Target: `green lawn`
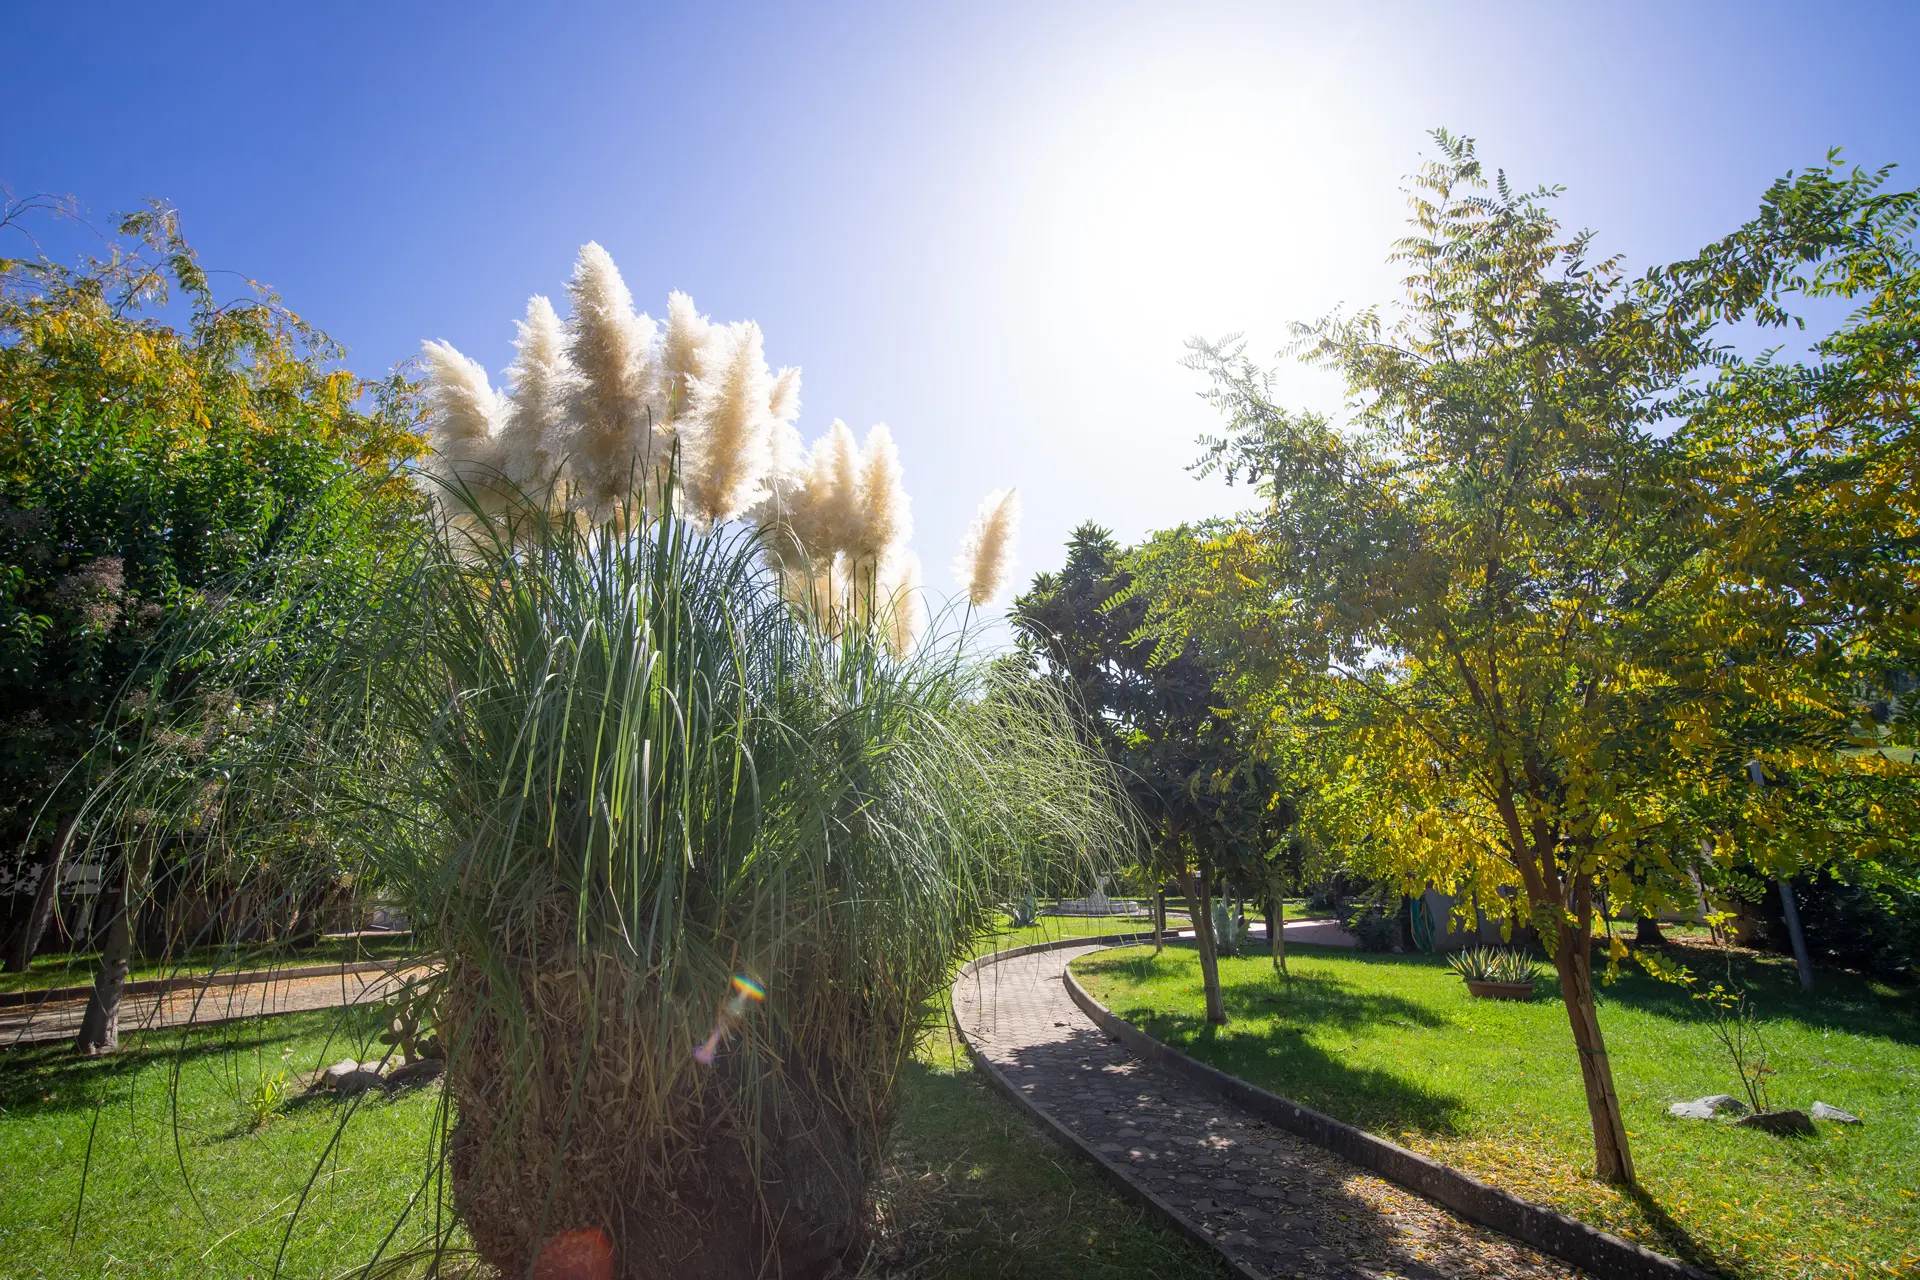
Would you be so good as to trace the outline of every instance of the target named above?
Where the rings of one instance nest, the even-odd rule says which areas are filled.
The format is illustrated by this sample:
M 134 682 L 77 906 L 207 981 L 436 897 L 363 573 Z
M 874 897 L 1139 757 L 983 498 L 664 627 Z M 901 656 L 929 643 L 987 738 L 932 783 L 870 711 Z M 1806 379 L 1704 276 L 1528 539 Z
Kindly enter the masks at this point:
M 1644 1195 L 1629 1198 L 1591 1179 L 1591 1132 L 1565 1012 L 1548 982 L 1533 1003 L 1474 1000 L 1437 957 L 1368 955 L 1301 947 L 1290 953 L 1291 986 L 1279 979 L 1265 956 L 1222 960 L 1222 981 L 1230 1022 L 1224 1029 L 1206 1027 L 1197 958 L 1190 948 L 1170 949 L 1157 960 L 1144 948 L 1086 956 L 1073 967 L 1091 992 L 1122 1016 L 1214 1066 L 1630 1238 L 1740 1278 L 1920 1274 L 1920 996 L 1825 970 L 1813 996 L 1798 991 L 1790 961 L 1748 957 L 1741 966 L 1763 1013 L 1778 1104 L 1807 1107 L 1817 1098 L 1864 1117 L 1861 1129 L 1824 1124 L 1812 1141 L 1782 1140 L 1722 1123 L 1673 1120 L 1666 1104 L 1715 1092 L 1741 1093 L 1736 1077 L 1683 990 L 1635 974 L 1601 989 L 1600 1009 Z M 1724 973 L 1724 962 L 1705 949 L 1675 948 L 1696 972 Z
M 195 1032 L 129 1037 L 125 1051 L 106 1060 L 76 1061 L 62 1045 L 0 1052 L 0 1280 L 52 1277 L 266 1277 L 286 1236 L 284 1275 L 334 1277 L 367 1260 L 418 1188 L 430 1158 L 442 1096 L 437 1086 L 388 1098 L 376 1095 L 349 1113 L 330 1101 L 296 1101 L 255 1131 L 245 1101 L 262 1074 L 304 1071 L 347 1056 L 376 1057 L 377 1013 L 291 1015 Z M 1106 1280 L 1216 1280 L 1222 1273 L 1210 1256 L 1119 1198 L 1085 1166 L 1043 1138 L 977 1077 L 951 1033 L 940 1027 L 926 1037 L 904 1080 L 896 1143 L 881 1183 L 882 1250 L 868 1274 L 1041 1280 L 1058 1276 L 1061 1257 L 1073 1257 L 1077 1273 Z M 400 1243 L 421 1241 L 429 1221 L 421 1217 L 402 1228 Z M 291 1212 L 318 1169 L 305 1206 L 289 1234 Z M 82 1204 L 81 1178 L 90 1139 L 93 1153 Z
M 337 940 L 299 948 L 282 947 L 250 949 L 203 947 L 169 959 L 136 958 L 130 966 L 129 980 L 196 976 L 212 971 L 227 972 L 396 958 L 410 954 L 413 945 L 407 936 Z M 92 984 L 100 961 L 97 950 L 36 956 L 25 973 L 0 973 L 0 993 Z
M 0 1263 L 4 1278 L 269 1276 L 286 1237 L 285 1274 L 321 1277 L 370 1257 L 416 1191 L 437 1128 L 439 1088 L 367 1097 L 350 1110 L 327 1100 L 296 1100 L 258 1129 L 251 1128 L 247 1100 L 262 1076 L 304 1071 L 347 1056 L 378 1057 L 379 1012 L 300 1014 L 200 1030 L 189 1036 L 162 1032 L 129 1038 L 121 1054 L 77 1061 L 63 1045 L 10 1050 L 0 1056 Z M 425 1225 L 417 1220 L 401 1230 L 402 1243 L 419 1240 Z M 306 1203 L 290 1234 L 286 1228 L 305 1191 Z

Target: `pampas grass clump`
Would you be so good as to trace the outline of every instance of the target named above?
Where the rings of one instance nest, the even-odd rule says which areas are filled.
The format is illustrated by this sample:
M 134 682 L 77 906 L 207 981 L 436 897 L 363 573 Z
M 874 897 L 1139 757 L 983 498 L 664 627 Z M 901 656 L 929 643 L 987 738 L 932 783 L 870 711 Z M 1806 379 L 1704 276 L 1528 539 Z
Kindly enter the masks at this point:
M 763 333 L 750 321 L 722 325 L 701 314 L 686 293 L 670 293 L 664 326 L 635 311 L 632 296 L 607 250 L 592 242 L 581 249 L 568 290 L 573 317 L 563 322 L 545 297 L 530 299 L 504 397 L 489 386 L 484 369 L 442 341 L 424 344 L 434 449 L 428 473 L 479 499 L 482 513 L 497 515 L 502 491 L 549 495 L 592 525 L 658 514 L 670 489 L 682 514 L 704 529 L 742 520 L 754 527 L 784 599 L 821 634 L 838 638 L 850 627 L 874 628 L 899 656 L 921 630 L 922 590 L 917 560 L 908 549 L 913 523 L 897 447 L 884 424 L 870 430 L 864 448 L 838 419 L 807 449 L 795 424 L 800 408 L 800 370 L 766 366 Z
M 530 300 L 503 395 L 478 364 L 438 341 L 424 348 L 435 450 L 422 481 L 436 498 L 426 518 L 383 529 L 380 555 L 339 565 L 323 553 L 294 560 L 274 610 L 215 605 L 175 655 L 209 688 L 254 688 L 259 712 L 205 760 L 158 731 L 89 800 L 98 830 L 121 829 L 120 848 L 154 850 L 188 827 L 258 861 L 325 846 L 324 863 L 408 914 L 431 976 L 413 1004 L 445 1050 L 445 1163 L 423 1173 L 420 1215 L 444 1168 L 456 1220 L 414 1218 L 403 1263 L 441 1257 L 458 1228 L 501 1276 L 534 1275 L 555 1239 L 604 1238 L 622 1280 L 837 1275 L 858 1266 L 870 1179 L 885 1148 L 902 1071 L 958 961 L 993 923 L 997 905 L 1051 872 L 1125 851 L 1135 836 L 1105 759 L 1086 749 L 1053 688 L 927 636 L 898 449 L 884 426 L 859 443 L 838 421 L 807 449 L 797 428 L 799 372 L 769 372 L 757 326 L 713 323 L 675 294 L 663 327 L 639 312 L 608 254 L 582 248 L 564 320 L 543 297 Z M 974 603 L 994 595 L 1008 572 L 1012 498 L 997 502 L 971 545 Z M 156 727 L 202 714 L 184 703 L 146 709 Z M 290 1240 L 306 1200 L 278 1213 Z

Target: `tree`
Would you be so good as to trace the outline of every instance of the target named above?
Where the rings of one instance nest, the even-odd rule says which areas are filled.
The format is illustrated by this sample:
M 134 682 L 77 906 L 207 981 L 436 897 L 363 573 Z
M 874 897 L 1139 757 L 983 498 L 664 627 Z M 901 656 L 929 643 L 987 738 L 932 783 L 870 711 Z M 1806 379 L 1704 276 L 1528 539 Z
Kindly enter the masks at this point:
M 1634 1172 L 1593 994 L 1592 955 L 1603 895 L 1615 916 L 1650 914 L 1675 899 L 1696 848 L 1727 860 L 1743 831 L 1793 829 L 1806 840 L 1794 858 L 1860 856 L 1859 836 L 1897 839 L 1896 791 L 1911 799 L 1911 768 L 1859 727 L 1862 663 L 1844 661 L 1845 642 L 1888 633 L 1841 622 L 1877 616 L 1819 569 L 1823 545 L 1854 549 L 1885 581 L 1879 617 L 1911 618 L 1886 603 L 1912 581 L 1911 504 L 1888 493 L 1907 458 L 1795 443 L 1791 417 L 1755 385 L 1772 386 L 1771 361 L 1746 366 L 1714 343 L 1714 327 L 1794 288 L 1793 266 L 1857 248 L 1863 262 L 1912 229 L 1911 207 L 1777 185 L 1755 224 L 1694 262 L 1629 283 L 1616 260 L 1589 260 L 1590 236 L 1563 237 L 1546 208 L 1552 191 L 1515 192 L 1502 175 L 1489 185 L 1469 142 L 1439 134 L 1440 156 L 1413 181 L 1414 233 L 1396 247 L 1408 269 L 1406 309 L 1391 326 L 1371 311 L 1298 328 L 1296 351 L 1345 375 L 1355 412 L 1351 432 L 1272 404 L 1269 378 L 1231 345 L 1195 344 L 1230 426 L 1198 465 L 1256 485 L 1265 504 L 1191 550 L 1141 567 L 1160 633 L 1201 643 L 1249 720 L 1319 758 L 1314 817 L 1374 870 L 1486 901 L 1515 886 L 1552 953 L 1587 1093 L 1599 1177 L 1630 1183 Z M 1795 816 L 1781 788 L 1753 789 L 1745 777 L 1755 756 L 1827 781 L 1836 804 Z M 1836 529 L 1801 546 L 1807 510 L 1838 520 Z M 1911 357 L 1883 361 L 1880 387 L 1911 378 Z M 1877 392 L 1860 397 L 1876 415 L 1913 402 Z M 1839 504 L 1866 473 L 1878 476 L 1872 500 Z M 1719 367 L 1726 376 L 1703 388 L 1694 375 Z
M 1290 415 L 1271 404 L 1268 379 L 1232 346 L 1195 346 L 1231 424 L 1201 465 L 1260 486 L 1265 509 L 1160 575 L 1162 618 L 1176 634 L 1200 634 L 1271 723 L 1336 731 L 1348 753 L 1326 788 L 1352 846 L 1415 888 L 1425 878 L 1488 895 L 1516 876 L 1554 958 L 1587 1092 L 1599 1176 L 1631 1182 L 1632 1164 L 1591 984 L 1596 893 L 1647 856 L 1643 835 L 1665 815 L 1641 782 L 1664 771 L 1647 765 L 1674 742 L 1675 679 L 1648 660 L 1668 618 L 1670 593 L 1697 545 L 1699 502 L 1673 451 L 1652 431 L 1656 399 L 1689 366 L 1664 343 L 1634 343 L 1617 263 L 1589 261 L 1587 236 L 1563 240 L 1545 207 L 1550 191 L 1515 193 L 1501 176 L 1491 195 L 1470 143 L 1438 134 L 1441 155 L 1413 181 L 1413 232 L 1395 251 L 1408 268 L 1406 312 L 1390 327 L 1374 310 L 1297 329 L 1299 351 L 1344 373 L 1358 412 L 1352 437 L 1315 415 Z
M 1200 660 L 1197 645 L 1162 653 L 1154 639 L 1138 634 L 1145 615 L 1144 601 L 1133 599 L 1130 557 L 1102 527 L 1088 522 L 1073 531 L 1062 571 L 1036 576 L 1028 592 L 1016 599 L 1011 615 L 1022 648 L 1067 688 L 1085 733 L 1115 764 L 1152 831 L 1152 845 L 1142 853 L 1145 869 L 1156 884 L 1171 876 L 1181 882 L 1195 929 L 1210 1021 L 1225 1022 L 1210 904 L 1217 877 L 1229 871 L 1261 884 L 1265 872 L 1250 872 L 1288 817 L 1269 770 L 1252 756 L 1230 714 L 1216 705 L 1215 671 Z M 1182 540 L 1184 530 L 1160 536 L 1160 540 Z
M 55 911 L 55 892 L 87 788 L 83 759 L 111 760 L 110 735 L 123 751 L 140 732 L 136 705 L 115 698 L 140 680 L 156 638 L 207 595 L 252 571 L 347 481 L 363 500 L 403 513 L 412 507 L 401 467 L 423 447 L 404 379 L 373 385 L 336 366 L 340 351 L 257 285 L 238 301 L 219 301 L 170 208 L 156 204 L 119 222 L 124 241 L 70 269 L 40 257 L 0 259 L 0 769 L 5 773 L 5 833 L 15 848 L 40 840 L 39 888 L 8 953 L 9 968 L 25 967 Z M 83 1039 L 88 1048 L 112 1047 L 114 1002 L 133 939 L 132 920 L 155 849 L 114 862 L 99 1004 Z M 3 221 L 14 223 L 46 202 L 12 202 Z M 187 304 L 181 328 L 165 318 L 174 297 Z

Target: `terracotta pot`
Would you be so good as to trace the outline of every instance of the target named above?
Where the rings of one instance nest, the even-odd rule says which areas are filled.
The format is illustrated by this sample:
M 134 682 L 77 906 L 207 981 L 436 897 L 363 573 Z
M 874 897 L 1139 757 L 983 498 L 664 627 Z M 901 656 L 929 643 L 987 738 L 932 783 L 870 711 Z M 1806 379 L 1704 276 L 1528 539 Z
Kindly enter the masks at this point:
M 1517 983 L 1468 980 L 1466 984 L 1473 997 L 1525 1001 L 1532 998 L 1534 986 L 1532 982 Z

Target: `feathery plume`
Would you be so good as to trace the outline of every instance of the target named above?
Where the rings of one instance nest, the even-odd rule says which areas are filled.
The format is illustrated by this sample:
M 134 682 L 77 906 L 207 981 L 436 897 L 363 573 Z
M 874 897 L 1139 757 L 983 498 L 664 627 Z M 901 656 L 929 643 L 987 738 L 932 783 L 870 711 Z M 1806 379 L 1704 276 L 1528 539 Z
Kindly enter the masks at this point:
M 902 550 L 890 559 L 882 575 L 887 643 L 895 657 L 904 657 L 917 641 L 921 626 L 922 567 L 919 557 L 910 551 Z
M 654 322 L 634 312 L 631 295 L 609 253 L 594 241 L 581 248 L 569 290 L 573 304 L 568 355 L 581 375 L 569 400 L 575 427 L 567 443 L 582 499 L 595 514 L 606 514 L 626 499 L 632 484 L 652 482 L 654 472 L 666 465 L 671 443 L 653 400 L 656 381 L 653 353 Z
M 536 492 L 550 482 L 565 421 L 566 399 L 579 378 L 566 352 L 567 334 L 548 297 L 534 294 L 528 301 L 526 320 L 517 322 L 516 358 L 508 371 L 511 387 L 508 412 L 498 440 L 498 463 L 507 478 L 527 492 Z
M 761 330 L 751 321 L 715 329 L 708 375 L 689 379 L 689 412 L 679 420 L 682 478 L 689 511 L 707 525 L 734 519 L 767 496 L 772 459 L 769 435 L 773 420 L 768 408 L 774 383 L 765 363 Z
M 1020 511 L 1017 489 L 995 490 L 987 495 L 970 527 L 953 567 L 960 585 L 966 589 L 969 601 L 975 607 L 983 606 L 1002 593 L 1010 578 L 1018 530 Z
M 448 479 L 472 485 L 484 481 L 493 466 L 494 428 L 503 414 L 500 398 L 491 386 L 485 368 L 445 342 L 429 340 L 423 343 L 435 470 Z
M 693 384 L 710 376 L 717 336 L 716 328 L 707 317 L 701 315 L 691 298 L 683 292 L 675 291 L 669 295 L 667 320 L 660 358 L 660 377 L 661 417 L 663 422 L 673 422 L 690 411 L 693 401 Z
M 844 422 L 836 419 L 809 453 L 804 489 L 790 514 L 798 540 L 815 560 L 831 560 L 835 552 L 850 549 L 864 524 L 861 508 L 859 446 Z
M 843 548 L 856 559 L 881 559 L 904 546 L 911 537 L 911 503 L 902 483 L 902 471 L 897 449 L 888 428 L 883 424 L 872 427 L 861 456 L 858 496 L 861 518 L 858 529 Z
M 768 406 L 770 414 L 774 419 L 784 423 L 792 423 L 800 414 L 800 368 L 788 366 L 780 369 L 775 378 Z

